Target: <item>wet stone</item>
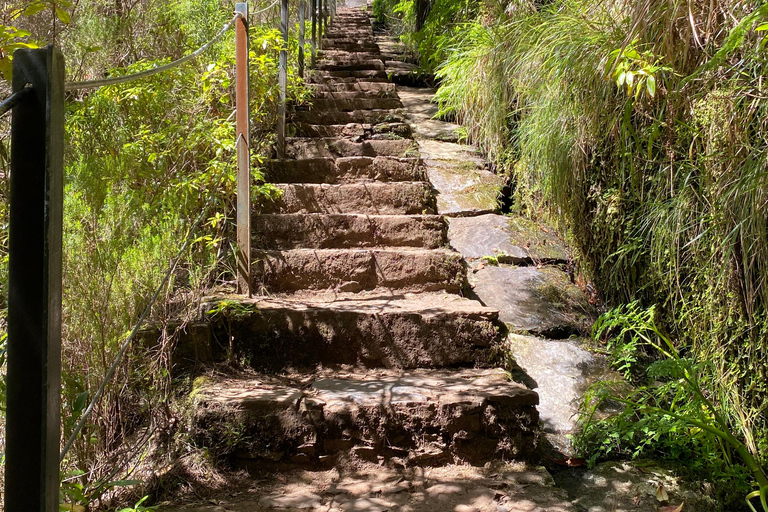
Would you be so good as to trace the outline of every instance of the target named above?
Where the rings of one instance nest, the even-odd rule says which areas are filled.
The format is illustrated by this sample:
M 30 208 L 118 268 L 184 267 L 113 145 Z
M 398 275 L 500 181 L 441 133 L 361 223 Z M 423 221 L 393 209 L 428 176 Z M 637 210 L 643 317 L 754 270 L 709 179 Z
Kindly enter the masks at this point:
M 563 262 L 567 260 L 567 251 L 563 243 L 553 230 L 526 219 L 495 214 L 487 214 L 475 217 L 453 218 L 449 221 L 449 238 L 451 246 L 458 251 L 468 260 L 479 260 L 486 256 L 491 256 L 501 263 L 522 264 Z
M 580 289 L 571 283 L 566 273 L 556 268 L 514 267 L 479 266 L 470 272 L 469 279 L 474 293 L 483 304 L 500 310 L 499 319 L 510 326 L 512 330 L 553 338 L 564 338 L 590 329 L 596 312 Z
M 561 340 L 557 341 L 513 334 L 509 334 L 506 344 L 509 351 L 519 369 L 519 374 L 512 375 L 539 393 L 540 401 L 538 408 L 543 430 L 553 447 L 565 456 L 576 457 L 576 451 L 572 445 L 570 437 L 578 432 L 578 412 L 584 392 L 588 386 L 598 380 L 618 378 L 610 369 L 605 357 L 591 352 L 582 347 L 582 343 L 578 339 Z

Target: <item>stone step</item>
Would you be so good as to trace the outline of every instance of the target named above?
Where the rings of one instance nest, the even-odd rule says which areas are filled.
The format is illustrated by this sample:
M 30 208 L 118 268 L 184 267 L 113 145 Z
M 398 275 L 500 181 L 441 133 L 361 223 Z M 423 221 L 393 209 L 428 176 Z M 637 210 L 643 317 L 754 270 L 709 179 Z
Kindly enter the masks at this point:
M 381 249 L 297 249 L 282 251 L 253 251 L 252 273 L 254 281 L 270 293 L 291 292 L 302 290 L 336 290 L 342 292 L 356 292 L 378 288 L 411 291 L 444 291 L 458 294 L 465 286 L 465 266 L 460 253 L 446 249 L 433 249 L 385 248 Z
M 277 184 L 276 186 L 283 191 L 282 197 L 274 200 L 263 199 L 255 205 L 258 213 L 350 213 L 392 215 L 431 214 L 436 213 L 435 199 L 429 184 L 422 182 L 403 182 L 381 183 L 367 183 L 333 185 L 323 184 Z
M 382 71 L 385 69 L 385 65 L 383 61 L 379 59 L 369 59 L 367 60 L 350 60 L 344 61 L 338 60 L 319 60 L 316 64 L 316 70 L 325 71 L 354 71 L 375 70 Z
M 345 69 L 323 70 L 316 70 L 311 73 L 312 80 L 319 76 L 322 82 L 322 79 L 348 78 L 363 79 L 367 80 L 374 79 L 381 79 L 385 81 L 389 80 L 383 64 L 381 64 L 381 69 Z
M 395 84 L 384 82 L 355 82 L 351 83 L 312 84 L 308 85 L 316 94 L 324 92 L 333 92 L 334 94 L 348 92 L 362 92 L 391 95 L 397 95 L 396 86 Z
M 272 160 L 265 163 L 267 179 L 272 182 L 281 183 L 324 183 L 331 184 L 354 183 L 363 181 L 374 180 L 381 182 L 411 181 L 426 181 L 426 175 L 419 159 L 415 158 L 375 157 L 347 157 L 343 158 L 316 158 L 297 160 Z
M 336 138 L 343 137 L 354 140 L 373 139 L 412 138 L 413 133 L 410 124 L 404 123 L 381 123 L 373 125 L 368 124 L 354 123 L 334 125 L 321 125 L 305 123 L 293 123 L 289 125 L 289 132 L 298 137 Z
M 355 100 L 359 99 L 368 100 L 372 100 L 380 98 L 399 98 L 394 88 L 394 84 L 381 83 L 381 85 L 389 85 L 393 86 L 391 91 L 382 90 L 378 91 L 339 91 L 317 90 L 312 94 L 315 101 L 320 100 Z M 393 107 L 383 107 L 386 108 L 401 108 L 403 104 L 399 103 Z M 351 84 L 341 84 L 346 86 Z
M 375 157 L 379 156 L 400 157 L 416 157 L 418 153 L 418 146 L 410 139 L 386 140 L 374 140 L 359 142 L 354 142 L 348 139 L 340 138 L 291 138 L 286 140 L 286 158 L 291 159 L 305 159 L 351 157 Z
M 380 51 L 379 46 L 374 42 L 351 39 L 336 39 L 330 40 L 324 39 L 322 42 L 322 50 L 340 50 L 350 52 L 357 52 L 370 53 L 374 54 Z
M 328 33 L 323 35 L 323 38 L 327 40 L 332 40 L 336 39 L 345 40 L 352 39 L 357 40 L 361 39 L 366 40 L 366 39 L 370 40 L 373 35 L 373 30 L 369 27 L 355 27 L 353 26 L 346 30 L 338 29 L 332 29 L 328 31 Z
M 323 50 L 319 52 L 317 58 L 319 62 L 331 63 L 336 62 L 358 63 L 361 62 L 384 62 L 380 52 L 352 52 L 334 49 L 332 50 Z
M 305 82 L 308 84 L 320 84 L 325 85 L 357 83 L 361 82 L 370 83 L 389 83 L 389 78 L 380 76 L 376 77 L 359 78 L 350 76 L 343 77 L 331 76 L 325 76 L 317 72 L 309 72 L 305 78 Z
M 418 247 L 426 249 L 433 249 L 445 247 L 447 243 L 447 226 L 443 217 L 432 215 L 375 215 L 335 214 L 272 214 L 270 215 L 252 215 L 252 226 L 254 237 L 252 244 L 256 249 L 281 250 L 303 248 L 325 249 L 330 248 L 406 247 Z
M 507 380 L 502 369 L 468 369 L 462 370 L 375 371 L 311 376 L 309 387 L 302 382 L 265 375 L 247 376 L 222 376 L 209 378 L 195 391 L 192 435 L 197 445 L 206 446 L 211 453 L 229 453 L 235 457 L 277 462 L 312 463 L 325 456 L 348 452 L 361 459 L 377 462 L 379 456 L 399 460 L 402 465 L 437 466 L 453 462 L 454 458 L 473 463 L 504 459 L 530 459 L 535 450 L 538 394 Z M 371 510 L 367 507 L 354 510 Z
M 396 123 L 401 123 L 405 122 L 404 114 L 399 110 L 384 109 L 382 110 L 357 110 L 349 112 L 337 111 L 298 110 L 291 115 L 291 120 L 294 122 L 321 125 L 334 125 L 354 123 L 363 124 Z
M 251 298 L 234 295 L 225 295 L 203 298 L 198 317 L 181 332 L 174 356 L 174 367 L 184 369 L 227 360 L 231 338 L 234 358 L 259 371 L 283 371 L 288 368 L 302 370 L 343 365 L 371 368 L 409 368 L 486 367 L 490 364 L 493 350 L 503 342 L 495 310 L 455 294 L 437 293 L 395 293 L 391 290 L 356 293 L 337 292 Z M 147 339 L 158 340 L 156 331 L 145 335 Z
M 379 110 L 382 109 L 396 109 L 404 107 L 398 97 L 384 97 L 374 96 L 344 99 L 340 98 L 313 98 L 311 110 L 324 112 L 331 111 Z

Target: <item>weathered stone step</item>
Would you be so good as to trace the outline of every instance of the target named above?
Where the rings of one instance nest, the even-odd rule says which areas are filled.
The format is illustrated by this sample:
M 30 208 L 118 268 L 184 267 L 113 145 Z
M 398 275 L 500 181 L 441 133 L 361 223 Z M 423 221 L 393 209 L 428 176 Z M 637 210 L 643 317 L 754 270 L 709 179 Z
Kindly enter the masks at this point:
M 316 94 L 326 92 L 333 92 L 335 96 L 339 92 L 364 92 L 380 94 L 397 95 L 396 85 L 392 83 L 382 82 L 355 82 L 353 83 L 310 84 L 308 85 Z
M 447 246 L 446 221 L 441 216 L 429 215 L 407 215 L 303 214 L 274 214 L 270 215 L 254 215 L 251 220 L 254 234 L 253 247 L 260 249 L 280 249 L 315 248 L 319 249 L 336 248 L 393 247 L 418 247 L 428 249 L 434 249 Z
M 536 393 L 506 379 L 502 369 L 478 370 L 458 370 L 380 371 L 319 376 L 306 388 L 299 383 L 259 375 L 210 378 L 194 392 L 193 438 L 198 445 L 207 447 L 211 453 L 229 452 L 235 457 L 311 463 L 320 457 L 347 451 L 362 459 L 376 462 L 378 456 L 395 457 L 408 464 L 435 466 L 452 462 L 454 457 L 475 463 L 504 458 L 527 459 L 534 453 L 538 397 Z M 231 433 L 236 430 L 239 436 L 234 440 Z
M 444 291 L 457 294 L 465 287 L 465 267 L 461 255 L 455 251 L 443 249 L 384 249 L 297 249 L 282 251 L 253 251 L 252 273 L 254 281 L 271 293 L 332 289 L 345 292 L 355 292 L 380 288 L 413 291 Z
M 312 72 L 312 77 L 331 78 L 352 78 L 369 80 L 375 78 L 382 79 L 386 81 L 388 77 L 382 63 L 381 69 L 345 69 L 323 70 L 316 70 Z
M 352 52 L 336 49 L 331 50 L 323 50 L 318 53 L 318 62 L 324 63 L 337 62 L 357 63 L 358 62 L 383 62 L 384 60 L 381 56 L 380 52 Z
M 347 157 L 375 157 L 379 156 L 402 157 L 416 157 L 418 153 L 418 146 L 410 139 L 386 140 L 375 140 L 356 142 L 342 138 L 319 138 L 315 139 L 301 138 L 286 139 L 286 158 L 293 159 L 332 158 Z
M 374 183 L 332 185 L 322 184 L 276 184 L 284 192 L 281 198 L 273 200 L 263 200 L 256 208 L 261 213 L 349 213 L 395 215 L 422 214 L 436 214 L 435 199 L 428 183 L 419 182 Z
M 310 137 L 325 138 L 344 137 L 355 140 L 383 138 L 412 138 L 412 129 L 409 123 L 381 123 L 373 125 L 369 125 L 358 123 L 354 123 L 334 125 L 320 125 L 305 123 L 292 123 L 289 127 L 295 137 Z
M 297 160 L 273 160 L 265 163 L 267 180 L 278 183 L 317 183 L 338 184 L 374 180 L 382 182 L 407 181 L 426 181 L 426 176 L 419 158 L 380 157 L 316 158 Z
M 229 344 L 226 340 L 232 339 L 233 357 L 257 370 L 280 371 L 289 368 L 302 369 L 343 365 L 373 368 L 433 368 L 467 366 L 489 366 L 493 348 L 503 342 L 498 326 L 497 311 L 454 294 L 436 293 L 403 294 L 377 290 L 365 293 L 346 293 L 340 292 L 246 299 L 241 296 L 221 296 L 204 298 L 200 306 L 200 317 L 182 332 L 174 356 L 174 364 L 182 369 L 227 360 Z M 156 333 L 148 338 L 158 339 Z
M 389 83 L 389 79 L 385 76 L 358 78 L 350 76 L 343 77 L 331 76 L 325 76 L 318 72 L 310 72 L 305 78 L 305 82 L 308 84 L 320 84 L 324 85 L 331 84 L 343 84 L 364 82 L 367 83 Z
M 339 38 L 330 40 L 324 39 L 322 43 L 322 50 L 340 50 L 350 52 L 376 53 L 380 51 L 379 46 L 374 42 L 351 39 L 337 39 Z
M 318 90 L 313 93 L 313 97 L 315 101 L 320 100 L 355 100 L 359 99 L 370 100 L 381 98 L 399 98 L 394 88 L 390 91 L 383 90 L 379 91 L 326 91 Z M 395 107 L 383 107 L 386 108 L 401 108 L 402 104 L 398 101 Z M 395 84 L 380 83 L 383 85 L 393 85 Z M 360 109 L 365 107 L 356 107 Z
M 311 110 L 328 111 L 348 111 L 363 110 L 386 109 L 395 109 L 402 108 L 403 105 L 398 97 L 390 97 L 371 96 L 345 99 L 337 98 L 319 98 L 313 99 Z
M 329 40 L 339 39 L 343 40 L 352 39 L 366 39 L 370 40 L 373 36 L 373 32 L 370 26 L 366 27 L 361 27 L 351 26 L 344 30 L 340 28 L 336 29 L 330 29 L 327 33 L 323 35 L 323 38 Z
M 316 69 L 322 71 L 352 71 L 375 70 L 383 71 L 385 68 L 384 62 L 379 59 L 370 59 L 366 60 L 350 60 L 346 61 L 326 60 L 319 60 L 316 65 Z
M 396 123 L 401 123 L 405 121 L 403 113 L 398 110 L 393 110 L 386 109 L 382 110 L 358 110 L 350 112 L 334 111 L 300 110 L 293 113 L 291 119 L 294 122 L 321 125 L 325 125 L 330 124 L 334 125 L 354 123 L 363 124 Z

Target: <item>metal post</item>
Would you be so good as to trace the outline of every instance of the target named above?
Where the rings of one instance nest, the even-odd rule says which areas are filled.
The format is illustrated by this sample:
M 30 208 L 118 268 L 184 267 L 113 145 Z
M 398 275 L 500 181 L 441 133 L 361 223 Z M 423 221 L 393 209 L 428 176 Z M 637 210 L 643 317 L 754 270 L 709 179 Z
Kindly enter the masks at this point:
M 43 49 L 16 51 L 13 60 L 13 90 L 18 91 L 31 83 L 33 91 L 13 110 L 11 152 L 9 248 L 9 275 L 6 448 L 4 507 L 10 511 L 56 512 L 59 506 L 59 470 L 62 252 L 64 101 L 64 59 L 59 49 L 49 46 Z
M 317 47 L 317 0 L 310 0 L 311 16 L 311 23 L 312 43 L 311 66 L 313 68 L 315 67 Z
M 285 158 L 285 138 L 286 116 L 287 80 L 287 57 L 288 35 L 288 0 L 281 0 L 281 11 L 280 9 L 281 22 L 280 26 L 283 39 L 282 47 L 279 53 L 279 97 L 277 127 L 277 150 L 278 158 Z
M 305 20 L 306 0 L 300 0 L 299 13 L 299 32 L 298 69 L 299 75 L 302 79 L 304 76 L 304 58 Z
M 324 24 L 323 5 L 326 0 L 318 0 L 318 12 L 319 34 L 319 38 L 320 48 L 322 51 L 322 39 L 326 34 Z
M 237 176 L 237 285 L 238 293 L 252 296 L 251 261 L 251 204 L 250 181 L 249 116 L 249 88 L 248 3 L 236 3 L 235 12 L 243 15 L 236 22 L 236 146 L 238 171 Z
M 337 4 L 337 0 L 331 0 L 331 21 L 335 20 Z
M 327 4 L 328 0 L 320 0 L 321 4 L 321 8 L 320 9 L 321 13 L 321 17 L 322 35 L 327 37 Z

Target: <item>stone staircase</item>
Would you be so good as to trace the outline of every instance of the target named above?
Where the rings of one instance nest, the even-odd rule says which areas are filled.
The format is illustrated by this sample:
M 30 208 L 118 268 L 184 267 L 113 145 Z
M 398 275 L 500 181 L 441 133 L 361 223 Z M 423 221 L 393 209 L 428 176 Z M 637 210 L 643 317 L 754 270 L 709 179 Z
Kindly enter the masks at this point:
M 255 461 L 319 464 L 344 454 L 363 460 L 404 466 L 530 457 L 535 450 L 538 394 L 508 379 L 505 370 L 494 366 L 503 336 L 498 311 L 461 296 L 467 286 L 466 265 L 460 254 L 447 246 L 447 223 L 436 211 L 436 200 L 393 83 L 388 81 L 384 62 L 365 10 L 339 9 L 310 80 L 315 99 L 311 107 L 293 112 L 285 159 L 266 163 L 266 178 L 282 190 L 282 198 L 254 205 L 253 271 L 260 295 L 250 299 L 228 295 L 207 297 L 200 306 L 201 320 L 188 328 L 175 354 L 179 363 L 196 370 L 192 432 L 195 442 L 213 454 Z

